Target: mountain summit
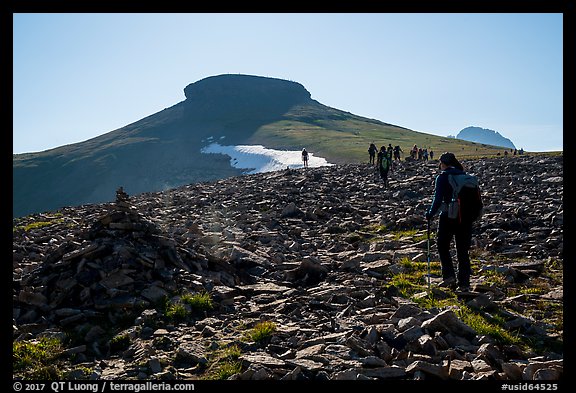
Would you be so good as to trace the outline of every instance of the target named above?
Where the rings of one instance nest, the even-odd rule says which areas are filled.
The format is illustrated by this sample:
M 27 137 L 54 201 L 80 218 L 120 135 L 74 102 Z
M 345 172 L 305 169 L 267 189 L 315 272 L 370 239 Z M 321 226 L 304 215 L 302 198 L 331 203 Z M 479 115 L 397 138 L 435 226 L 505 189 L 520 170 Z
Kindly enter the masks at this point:
M 459 139 L 496 146 L 506 147 L 514 149 L 516 148 L 510 139 L 506 138 L 496 131 L 479 127 L 470 126 L 461 130 L 455 138 Z
M 187 111 L 203 118 L 218 118 L 218 116 L 249 118 L 274 118 L 281 115 L 295 105 L 311 101 L 311 95 L 301 84 L 280 79 L 246 75 L 229 75 L 217 76 L 209 77 L 189 85 L 184 90 L 186 99 L 184 103 Z
M 132 194 L 150 191 L 158 191 L 189 183 L 215 180 L 241 174 L 241 170 L 231 167 L 228 156 L 212 154 L 207 156 L 200 151 L 208 139 L 223 140 L 230 144 L 243 143 L 261 127 L 279 120 L 296 105 L 314 105 L 309 92 L 300 84 L 279 79 L 245 75 L 220 75 L 206 78 L 185 87 L 186 100 L 126 126 L 89 140 L 37 153 L 18 154 L 13 156 L 13 216 L 19 216 L 59 208 L 65 206 L 108 201 L 112 199 L 114 191 L 121 185 Z
M 456 147 L 463 155 L 467 148 L 478 155 L 478 147 L 471 143 L 422 133 L 329 107 L 312 99 L 310 93 L 299 83 L 275 78 L 246 75 L 226 74 L 206 78 L 184 87 L 185 100 L 133 123 L 91 139 L 41 152 L 13 155 L 13 216 L 17 217 L 65 207 L 112 201 L 115 191 L 121 186 L 131 195 L 165 190 L 187 184 L 224 179 L 244 174 L 242 170 L 232 165 L 230 156 L 222 153 L 204 153 L 204 148 L 214 143 L 228 147 L 240 145 L 258 145 L 277 150 L 301 150 L 304 146 L 317 157 L 322 157 L 332 164 L 357 163 L 364 159 L 369 142 L 400 144 L 434 146 L 437 151 L 448 151 Z
M 312 136 L 310 129 L 321 130 L 328 127 L 330 132 L 343 135 L 333 124 L 323 125 L 322 121 L 345 121 L 354 118 L 354 131 L 363 124 L 390 126 L 384 123 L 357 116 L 325 106 L 312 99 L 310 94 L 300 83 L 279 79 L 259 76 L 226 74 L 206 78 L 184 87 L 185 100 L 126 126 L 85 141 L 40 152 L 13 155 L 13 217 L 71 206 L 114 200 L 114 191 L 121 185 L 131 195 L 146 192 L 160 191 L 186 184 L 215 180 L 241 175 L 243 171 L 232 166 L 226 154 L 202 154 L 202 148 L 215 141 L 229 145 L 248 144 L 264 144 L 268 147 L 300 149 L 303 135 L 308 135 L 309 140 L 317 141 L 316 135 Z

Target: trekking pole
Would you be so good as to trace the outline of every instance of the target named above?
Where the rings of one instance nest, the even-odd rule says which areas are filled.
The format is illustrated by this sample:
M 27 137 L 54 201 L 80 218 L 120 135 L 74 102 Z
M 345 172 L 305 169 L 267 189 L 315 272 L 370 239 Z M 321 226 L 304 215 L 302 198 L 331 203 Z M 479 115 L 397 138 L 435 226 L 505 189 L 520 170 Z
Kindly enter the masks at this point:
M 428 279 L 428 291 L 430 292 L 431 283 L 430 272 L 430 219 L 428 219 L 427 222 L 427 259 Z

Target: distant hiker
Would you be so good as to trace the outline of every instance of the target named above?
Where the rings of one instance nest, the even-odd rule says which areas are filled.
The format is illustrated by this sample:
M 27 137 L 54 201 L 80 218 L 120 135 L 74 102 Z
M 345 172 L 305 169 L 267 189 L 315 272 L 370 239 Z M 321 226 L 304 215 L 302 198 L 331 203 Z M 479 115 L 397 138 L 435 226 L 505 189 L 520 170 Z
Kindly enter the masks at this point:
M 402 151 L 402 150 L 399 145 L 396 145 L 393 150 L 393 156 L 395 161 L 400 161 L 400 154 Z
M 434 158 L 433 159 L 434 155 L 434 153 L 431 149 L 429 153 L 430 160 L 433 160 Z
M 377 148 L 375 144 L 371 142 L 368 150 L 369 154 L 369 163 L 371 164 L 375 164 L 375 159 L 377 152 Z
M 416 144 L 415 144 L 411 150 L 410 153 L 411 158 L 415 160 L 417 158 L 418 148 Z
M 388 179 L 388 174 L 391 164 L 391 153 L 389 154 L 385 146 L 381 146 L 381 148 L 377 156 L 377 164 L 380 176 L 384 183 L 384 187 L 387 187 Z
M 303 147 L 302 153 L 302 157 L 303 165 L 304 167 L 308 167 L 308 153 L 306 149 L 304 148 Z
M 393 153 L 393 148 L 391 144 L 389 144 L 387 148 L 387 157 L 389 161 L 389 170 L 393 170 L 393 164 L 392 166 L 393 160 L 392 161 Z
M 461 291 L 469 291 L 471 270 L 469 254 L 472 237 L 472 222 L 477 218 L 462 215 L 457 218 L 449 218 L 449 211 L 448 207 L 453 197 L 453 189 L 450 177 L 454 175 L 466 175 L 463 167 L 453 153 L 447 152 L 441 155 L 439 164 L 440 174 L 436 176 L 434 195 L 432 203 L 425 213 L 425 218 L 429 221 L 440 211 L 437 233 L 437 245 L 441 266 L 443 280 L 440 286 L 455 289 L 457 284 Z M 455 237 L 458 264 L 457 277 L 455 271 L 450 251 L 451 241 Z

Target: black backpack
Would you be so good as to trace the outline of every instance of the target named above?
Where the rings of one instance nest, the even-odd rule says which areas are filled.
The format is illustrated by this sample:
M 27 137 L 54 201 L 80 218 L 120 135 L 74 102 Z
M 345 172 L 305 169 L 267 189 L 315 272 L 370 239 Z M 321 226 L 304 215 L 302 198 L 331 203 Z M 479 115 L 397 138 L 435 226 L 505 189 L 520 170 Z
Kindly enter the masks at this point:
M 453 191 L 452 199 L 447 207 L 448 218 L 457 219 L 461 222 L 463 221 L 472 222 L 480 219 L 483 209 L 483 205 L 480 187 L 476 176 L 464 173 L 458 175 L 448 174 L 448 179 Z

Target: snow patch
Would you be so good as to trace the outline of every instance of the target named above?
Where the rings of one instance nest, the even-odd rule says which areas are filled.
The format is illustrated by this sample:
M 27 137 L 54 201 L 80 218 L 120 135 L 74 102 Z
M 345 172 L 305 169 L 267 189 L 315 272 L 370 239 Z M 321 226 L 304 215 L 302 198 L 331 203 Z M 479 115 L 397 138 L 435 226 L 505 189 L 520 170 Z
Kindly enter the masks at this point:
M 241 169 L 246 169 L 245 174 L 251 174 L 275 171 L 289 168 L 294 169 L 303 167 L 301 156 L 301 151 L 278 150 L 265 148 L 263 145 L 250 145 L 224 146 L 217 143 L 213 143 L 201 149 L 201 153 L 215 153 L 228 155 L 232 166 Z M 313 153 L 309 152 L 308 167 L 315 167 L 334 165 L 327 162 L 325 158 L 315 157 Z

